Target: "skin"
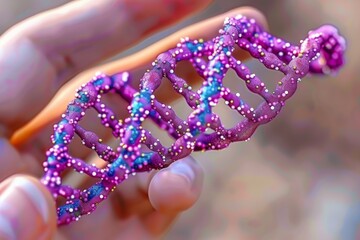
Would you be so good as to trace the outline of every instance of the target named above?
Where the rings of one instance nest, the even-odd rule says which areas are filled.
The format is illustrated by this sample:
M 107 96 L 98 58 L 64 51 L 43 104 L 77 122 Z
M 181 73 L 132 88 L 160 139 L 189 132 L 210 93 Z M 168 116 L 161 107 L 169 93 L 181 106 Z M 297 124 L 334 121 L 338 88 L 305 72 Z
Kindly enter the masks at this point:
M 79 237 L 89 239 L 109 239 L 148 238 L 161 236 L 171 224 L 179 213 L 192 206 L 196 201 L 201 191 L 203 176 L 202 168 L 190 157 L 179 161 L 160 171 L 137 175 L 124 182 L 91 216 L 85 216 L 79 222 L 57 229 L 56 224 L 55 203 L 46 188 L 35 178 L 42 175 L 41 163 L 44 158 L 44 152 L 49 146 L 50 124 L 61 115 L 69 101 L 73 98 L 75 90 L 80 84 L 88 81 L 97 70 L 110 74 L 126 70 L 140 76 L 157 55 L 175 45 L 181 37 L 202 38 L 206 39 L 215 35 L 226 16 L 240 14 L 249 16 L 266 26 L 265 18 L 254 9 L 240 8 L 189 27 L 162 40 L 150 47 L 124 59 L 96 67 L 92 66 L 122 51 L 153 33 L 205 7 L 210 1 L 206 0 L 192 1 L 190 5 L 178 0 L 137 1 L 113 0 L 96 1 L 80 0 L 30 18 L 9 29 L 0 39 L 0 85 L 0 176 L 0 214 L 4 219 L 0 221 L 0 239 L 9 239 L 9 229 L 3 226 L 6 221 L 17 239 L 78 239 Z M 78 187 L 86 183 L 86 179 L 69 174 L 64 181 Z M 79 156 L 93 163 L 99 163 L 99 159 L 92 157 L 90 152 L 84 151 Z M 175 99 L 165 95 L 167 85 L 159 92 L 159 99 L 169 102 Z M 29 186 L 39 189 L 38 200 L 34 202 L 29 191 Z M 192 77 L 195 73 L 181 68 L 185 76 Z M 238 57 L 243 60 L 246 56 L 239 53 Z M 208 29 L 205 36 L 200 29 Z M 5 206 L 11 203 L 11 212 Z M 123 103 L 120 109 L 127 108 Z M 42 217 L 45 210 L 47 218 Z M 39 207 L 42 198 L 44 203 Z

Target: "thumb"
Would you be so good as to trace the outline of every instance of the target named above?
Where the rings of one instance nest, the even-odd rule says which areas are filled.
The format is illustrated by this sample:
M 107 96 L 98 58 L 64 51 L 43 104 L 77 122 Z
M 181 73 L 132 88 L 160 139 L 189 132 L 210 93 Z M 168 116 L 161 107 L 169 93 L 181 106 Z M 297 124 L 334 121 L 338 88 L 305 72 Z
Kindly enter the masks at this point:
M 56 218 L 55 203 L 50 194 L 42 184 L 35 178 L 23 175 L 17 175 L 9 178 L 0 184 L 0 239 L 7 239 L 11 240 L 19 239 L 23 240 L 32 239 L 51 239 L 56 229 Z

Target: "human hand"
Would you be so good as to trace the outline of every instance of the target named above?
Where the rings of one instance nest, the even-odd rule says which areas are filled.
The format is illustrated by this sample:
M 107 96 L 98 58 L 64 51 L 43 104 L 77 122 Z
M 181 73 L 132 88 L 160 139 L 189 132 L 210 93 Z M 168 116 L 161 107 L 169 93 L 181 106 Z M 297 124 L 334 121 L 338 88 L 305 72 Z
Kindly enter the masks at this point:
M 0 153 L 0 180 L 19 172 L 38 176 L 42 174 L 41 162 L 48 143 L 25 138 L 35 135 L 34 131 L 16 143 L 16 149 L 7 139 L 21 126 L 27 123 L 41 110 L 60 87 L 67 81 L 94 64 L 122 50 L 156 30 L 175 21 L 206 4 L 208 1 L 194 1 L 191 5 L 191 9 L 180 1 L 160 1 L 171 5 L 177 2 L 176 13 L 171 13 L 169 5 L 145 1 L 118 1 L 110 0 L 99 2 L 92 2 L 84 0 L 74 2 L 63 7 L 32 18 L 14 27 L 0 38 L 0 67 L 3 71 L 0 77 L 0 117 L 2 142 Z M 123 183 L 107 201 L 90 217 L 85 217 L 78 222 L 56 230 L 56 220 L 54 203 L 49 193 L 36 179 L 25 176 L 10 178 L 2 183 L 0 189 L 0 210 L 2 218 L 0 220 L 0 235 L 5 239 L 14 233 L 15 239 L 48 239 L 56 233 L 56 237 L 97 239 L 101 238 L 114 239 L 132 237 L 141 238 L 159 235 L 164 232 L 178 213 L 194 204 L 200 193 L 202 182 L 202 170 L 190 157 L 175 163 L 167 169 L 134 177 Z M 136 63 L 127 69 L 117 63 L 99 67 L 104 72 L 141 69 L 143 65 L 150 62 L 149 55 L 159 53 L 161 49 L 151 49 L 147 56 L 148 62 Z M 213 22 L 207 23 L 214 33 L 222 23 L 225 15 Z M 236 13 L 247 13 L 259 16 L 257 12 L 243 8 Z M 46 120 L 58 116 L 56 106 Z M 77 79 L 82 79 L 90 72 L 96 72 L 92 69 L 80 75 Z M 185 31 L 184 36 L 200 34 L 192 28 L 188 35 Z M 170 46 L 175 44 L 178 38 L 166 41 Z M 83 158 L 87 158 L 90 153 L 83 153 Z M 67 104 L 66 100 L 62 102 L 61 108 Z M 79 86 L 75 78 L 72 82 Z M 50 136 L 47 131 L 43 136 Z

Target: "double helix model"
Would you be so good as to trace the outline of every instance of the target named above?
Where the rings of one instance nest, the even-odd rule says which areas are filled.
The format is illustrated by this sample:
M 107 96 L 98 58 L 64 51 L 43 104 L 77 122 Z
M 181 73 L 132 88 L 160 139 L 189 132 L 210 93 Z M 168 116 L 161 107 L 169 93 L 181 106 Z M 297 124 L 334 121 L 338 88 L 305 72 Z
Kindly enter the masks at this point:
M 334 26 L 326 25 L 309 32 L 308 37 L 301 41 L 299 46 L 293 45 L 264 31 L 254 19 L 239 15 L 225 20 L 218 36 L 209 41 L 184 39 L 174 48 L 160 54 L 152 64 L 152 68 L 141 77 L 139 89 L 135 89 L 129 84 L 131 75 L 127 72 L 111 75 L 99 74 L 77 91 L 75 99 L 69 104 L 61 119 L 54 127 L 52 138 L 53 145 L 46 153 L 47 158 L 44 164 L 45 173 L 41 181 L 51 192 L 55 199 L 61 199 L 66 202 L 57 208 L 58 224 L 66 224 L 79 219 L 82 215 L 90 213 L 96 209 L 97 204 L 106 199 L 115 187 L 135 173 L 164 168 L 179 159 L 186 157 L 194 151 L 220 150 L 227 147 L 230 143 L 249 139 L 258 126 L 269 122 L 277 116 L 287 100 L 295 93 L 298 82 L 308 73 L 325 74 L 335 72 L 344 64 L 345 41 Z M 263 81 L 244 64 L 232 55 L 236 46 L 247 52 L 269 69 L 282 72 L 285 76 L 277 83 L 274 91 L 269 91 Z M 154 93 L 164 79 L 168 79 L 176 92 L 183 96 L 192 111 L 186 120 L 179 118 L 171 107 L 160 102 L 155 98 Z M 120 144 L 116 150 L 103 143 L 96 134 L 81 127 L 80 122 L 89 108 L 97 110 L 103 126 L 111 129 L 114 137 L 120 140 Z M 239 93 L 234 93 L 223 85 L 223 79 L 229 69 L 233 69 L 249 90 L 263 99 L 262 103 L 253 108 L 241 98 Z M 98 168 L 70 155 L 68 147 L 76 133 L 85 146 L 95 151 L 99 157 L 107 163 L 106 167 Z M 110 92 L 118 94 L 129 103 L 130 116 L 123 121 L 116 119 L 114 112 L 102 102 L 101 96 Z M 97 179 L 97 183 L 86 189 L 78 189 L 62 184 L 61 174 L 69 168 Z M 201 89 L 195 92 L 186 80 L 176 75 L 175 68 L 180 61 L 189 61 L 193 66 L 200 77 L 204 79 Z M 223 99 L 230 108 L 244 117 L 232 128 L 224 128 L 220 117 L 211 110 L 218 104 L 219 99 Z M 175 141 L 167 148 L 147 130 L 141 125 L 147 117 L 151 119 L 154 123 L 167 132 Z M 213 133 L 208 133 L 209 128 Z

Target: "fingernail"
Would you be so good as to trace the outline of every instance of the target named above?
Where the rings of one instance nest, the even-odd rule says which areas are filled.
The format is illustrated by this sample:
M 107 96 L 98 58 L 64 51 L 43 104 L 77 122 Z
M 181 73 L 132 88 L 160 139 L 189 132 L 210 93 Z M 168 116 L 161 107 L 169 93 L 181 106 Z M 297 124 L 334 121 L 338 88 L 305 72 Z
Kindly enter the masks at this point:
M 49 218 L 49 214 L 48 212 L 47 205 L 48 205 L 44 197 L 44 195 L 33 182 L 25 178 L 20 177 L 15 179 L 12 183 L 13 187 L 22 190 L 27 196 L 30 201 L 41 215 L 44 222 L 48 222 Z
M 42 226 L 49 221 L 48 205 L 43 194 L 31 180 L 23 177 L 15 177 L 4 189 L 0 196 L 0 216 L 3 216 L 0 220 L 0 231 L 10 236 L 10 239 L 22 239 L 20 236 L 33 235 L 33 231 L 37 231 Z M 37 220 L 41 218 L 42 221 Z
M 178 160 L 180 161 L 175 162 L 170 165 L 170 170 L 171 172 L 184 177 L 191 183 L 195 178 L 195 173 L 193 169 L 185 162 L 182 160 Z

